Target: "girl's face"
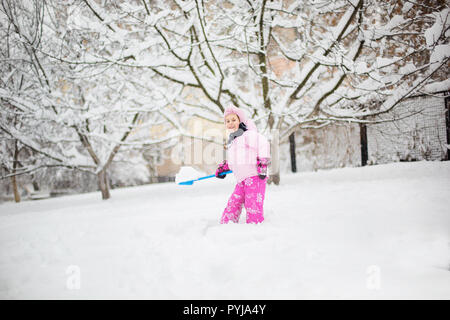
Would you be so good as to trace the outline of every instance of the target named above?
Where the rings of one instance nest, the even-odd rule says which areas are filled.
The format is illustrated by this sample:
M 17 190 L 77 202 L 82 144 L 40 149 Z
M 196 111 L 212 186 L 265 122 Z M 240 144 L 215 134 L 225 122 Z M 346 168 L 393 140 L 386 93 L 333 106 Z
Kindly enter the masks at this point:
M 225 117 L 225 123 L 227 130 L 229 130 L 233 132 L 237 130 L 239 128 L 239 124 L 240 122 L 239 117 L 235 114 L 230 114 Z

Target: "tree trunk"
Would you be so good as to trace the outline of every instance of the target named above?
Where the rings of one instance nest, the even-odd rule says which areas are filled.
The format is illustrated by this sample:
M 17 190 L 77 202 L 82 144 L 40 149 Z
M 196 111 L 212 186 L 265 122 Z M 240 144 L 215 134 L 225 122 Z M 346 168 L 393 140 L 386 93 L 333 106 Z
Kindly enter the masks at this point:
M 109 187 L 106 169 L 104 169 L 97 174 L 98 178 L 98 183 L 100 190 L 102 194 L 102 199 L 105 200 L 109 199 L 110 197 Z
M 33 180 L 32 185 L 33 183 L 33 187 L 35 191 L 40 191 L 40 188 L 38 183 L 36 182 L 38 181 Z
M 295 131 L 289 136 L 290 150 L 291 167 L 291 171 L 294 173 L 297 172 L 296 161 L 296 152 L 295 135 Z
M 17 140 L 15 140 L 14 150 L 13 165 L 13 174 L 12 178 L 11 176 L 14 195 L 15 202 L 20 202 L 21 200 L 18 188 L 16 177 L 14 174 L 16 173 L 16 169 L 18 164 L 18 156 L 19 152 L 18 147 Z
M 20 202 L 21 198 L 20 199 L 20 194 L 19 194 L 17 185 L 16 176 L 12 176 L 11 178 L 13 189 L 14 194 L 14 198 L 15 202 Z
M 361 164 L 362 166 L 366 166 L 368 161 L 368 154 L 367 135 L 367 128 L 365 124 L 360 124 L 360 133 L 361 153 Z
M 271 145 L 271 163 L 270 170 L 269 183 L 273 182 L 275 185 L 279 185 L 280 179 L 280 169 L 279 148 L 279 131 L 277 130 L 272 130 Z

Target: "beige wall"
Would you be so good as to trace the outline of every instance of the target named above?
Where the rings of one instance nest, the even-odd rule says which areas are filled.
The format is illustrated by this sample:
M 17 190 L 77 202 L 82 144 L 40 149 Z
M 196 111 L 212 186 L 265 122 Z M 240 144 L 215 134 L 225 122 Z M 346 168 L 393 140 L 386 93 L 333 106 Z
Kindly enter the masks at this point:
M 187 132 L 192 136 L 216 141 L 217 143 L 197 139 L 187 136 L 180 136 L 179 143 L 174 149 L 169 149 L 164 151 L 163 159 L 161 164 L 156 166 L 156 176 L 175 176 L 181 166 L 191 166 L 206 173 L 214 172 L 218 164 L 224 159 L 223 143 L 225 142 L 225 127 L 226 126 L 197 117 L 193 117 L 187 121 L 186 126 Z

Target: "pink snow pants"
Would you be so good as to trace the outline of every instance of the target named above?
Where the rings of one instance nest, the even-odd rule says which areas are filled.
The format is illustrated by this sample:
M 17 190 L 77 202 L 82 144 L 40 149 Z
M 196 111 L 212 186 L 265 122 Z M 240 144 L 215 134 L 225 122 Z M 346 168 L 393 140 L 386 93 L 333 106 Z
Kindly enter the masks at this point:
M 257 176 L 253 176 L 245 179 L 237 184 L 232 194 L 229 199 L 220 221 L 221 224 L 226 224 L 230 221 L 238 224 L 243 205 L 245 206 L 246 212 L 246 223 L 260 223 L 264 220 L 263 211 L 263 207 L 267 177 L 265 179 L 261 179 Z

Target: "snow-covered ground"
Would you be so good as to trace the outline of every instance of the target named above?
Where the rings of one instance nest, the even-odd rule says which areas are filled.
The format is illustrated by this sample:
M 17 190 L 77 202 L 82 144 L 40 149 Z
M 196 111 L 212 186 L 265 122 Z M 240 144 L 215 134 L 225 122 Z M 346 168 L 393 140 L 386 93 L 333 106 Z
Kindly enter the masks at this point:
M 234 178 L 203 180 L 189 187 L 172 184 L 160 184 L 113 190 L 111 199 L 103 202 L 99 192 L 44 200 L 0 204 L 0 299 L 78 299 L 82 298 L 207 299 L 276 299 L 355 298 L 368 299 L 425 298 L 450 299 L 450 162 L 419 162 L 394 164 L 284 175 L 280 186 L 268 186 L 265 207 L 266 221 L 260 225 L 232 224 L 219 226 L 218 221 L 234 185 Z

